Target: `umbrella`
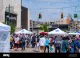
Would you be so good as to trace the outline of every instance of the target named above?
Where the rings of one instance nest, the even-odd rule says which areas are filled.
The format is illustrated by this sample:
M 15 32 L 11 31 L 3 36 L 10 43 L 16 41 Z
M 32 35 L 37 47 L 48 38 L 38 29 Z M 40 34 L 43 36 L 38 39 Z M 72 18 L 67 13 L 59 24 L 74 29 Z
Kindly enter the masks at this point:
M 45 32 L 41 32 L 40 35 L 47 35 L 49 33 Z

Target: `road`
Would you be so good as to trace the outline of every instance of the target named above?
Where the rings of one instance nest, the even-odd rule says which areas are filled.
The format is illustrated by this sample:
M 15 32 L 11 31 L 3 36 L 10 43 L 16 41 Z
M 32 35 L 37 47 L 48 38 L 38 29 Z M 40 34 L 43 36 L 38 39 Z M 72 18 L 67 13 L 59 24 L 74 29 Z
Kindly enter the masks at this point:
M 13 53 L 41 53 L 38 51 L 34 51 L 34 48 L 25 48 L 25 50 L 23 52 L 20 47 L 19 49 L 18 47 L 18 51 L 15 51 L 15 49 L 11 49 L 10 52 Z M 37 48 L 37 50 L 38 50 L 38 49 Z M 52 50 L 52 52 L 53 52 L 53 51 Z
M 15 51 L 15 49 L 11 49 L 10 52 L 12 53 L 16 52 L 14 53 L 19 53 L 17 52 L 21 53 L 19 52 L 23 53 L 21 52 L 26 53 L 34 53 L 36 52 L 32 50 L 34 50 L 34 48 L 26 48 L 24 49 L 26 50 L 22 51 L 21 48 L 19 48 L 18 51 Z

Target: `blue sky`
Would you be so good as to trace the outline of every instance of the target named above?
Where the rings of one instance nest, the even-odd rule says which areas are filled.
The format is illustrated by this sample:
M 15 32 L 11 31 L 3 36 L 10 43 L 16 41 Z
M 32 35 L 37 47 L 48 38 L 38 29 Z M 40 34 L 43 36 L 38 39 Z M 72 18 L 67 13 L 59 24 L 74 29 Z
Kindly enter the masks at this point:
M 74 14 L 77 13 L 78 15 L 78 19 L 80 19 L 80 4 L 80 0 L 22 0 L 22 5 L 27 8 L 29 9 L 30 17 L 31 20 L 37 20 L 38 18 L 38 14 L 41 13 L 42 15 L 42 19 L 39 20 L 42 21 L 52 21 L 58 19 L 60 19 L 60 13 L 63 12 L 64 13 L 64 17 L 67 17 L 69 13 L 70 14 L 72 15 L 72 18 Z M 77 6 L 75 10 L 75 7 L 74 6 Z M 63 7 L 63 11 L 62 9 Z M 76 12 L 74 11 L 76 10 Z M 73 18 L 73 19 L 74 19 L 75 18 Z M 78 5 L 79 5 L 79 6 L 78 6 Z

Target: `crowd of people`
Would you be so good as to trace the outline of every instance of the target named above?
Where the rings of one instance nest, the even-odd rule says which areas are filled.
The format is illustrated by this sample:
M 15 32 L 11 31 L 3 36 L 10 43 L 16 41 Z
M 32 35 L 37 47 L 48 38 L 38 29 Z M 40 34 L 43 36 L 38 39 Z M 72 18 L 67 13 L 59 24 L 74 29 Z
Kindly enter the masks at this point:
M 47 53 L 51 52 L 56 53 L 80 53 L 80 36 L 62 36 L 58 35 L 56 36 L 42 35 L 38 35 L 32 34 L 34 35 L 23 34 L 17 35 L 19 34 L 13 34 L 10 38 L 10 48 L 15 50 L 16 51 L 19 49 L 17 48 L 22 48 L 22 51 L 25 51 L 26 46 L 28 48 L 33 48 L 35 52 L 36 51 L 46 53 L 47 51 Z

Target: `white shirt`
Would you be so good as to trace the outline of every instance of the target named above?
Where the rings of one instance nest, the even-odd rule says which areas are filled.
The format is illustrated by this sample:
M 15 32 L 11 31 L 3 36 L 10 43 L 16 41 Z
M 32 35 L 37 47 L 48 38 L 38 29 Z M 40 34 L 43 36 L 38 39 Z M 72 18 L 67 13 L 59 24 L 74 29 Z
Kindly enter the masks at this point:
M 45 46 L 45 41 L 46 41 L 44 37 L 42 38 L 40 38 L 39 45 L 41 46 Z
M 19 40 L 19 37 L 15 38 L 15 42 L 16 44 Z

